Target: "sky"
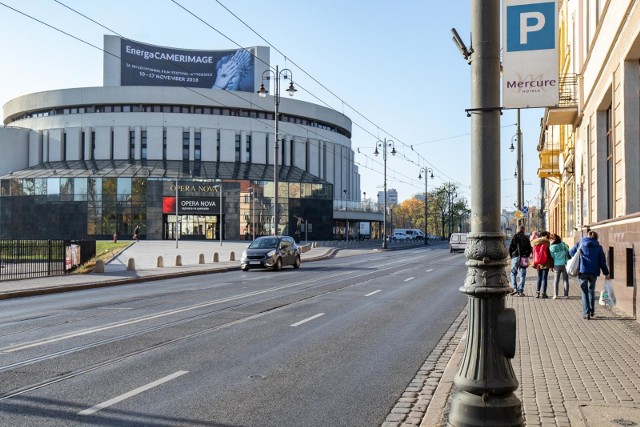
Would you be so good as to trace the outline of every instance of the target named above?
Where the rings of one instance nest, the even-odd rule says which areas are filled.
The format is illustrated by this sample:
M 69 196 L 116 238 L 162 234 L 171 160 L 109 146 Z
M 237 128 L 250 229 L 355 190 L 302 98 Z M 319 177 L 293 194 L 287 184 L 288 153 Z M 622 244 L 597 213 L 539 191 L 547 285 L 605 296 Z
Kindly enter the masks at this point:
M 466 43 L 470 38 L 470 1 L 431 2 L 415 0 L 371 0 L 367 2 L 347 1 L 274 0 L 270 1 L 239 0 L 0 0 L 0 38 L 3 48 L 3 60 L 0 69 L 0 106 L 18 96 L 36 92 L 75 87 L 101 86 L 103 82 L 103 34 L 115 34 L 145 43 L 176 48 L 218 50 L 255 46 L 271 46 L 271 65 L 289 68 L 297 88 L 296 99 L 324 105 L 346 114 L 353 121 L 352 146 L 361 178 L 361 190 L 371 199 L 383 188 L 383 160 L 372 155 L 377 142 L 386 139 L 393 142 L 399 155 L 387 158 L 387 185 L 397 190 L 399 202 L 424 192 L 425 182 L 418 179 L 421 167 L 432 168 L 434 177 L 428 181 L 429 191 L 451 181 L 459 186 L 458 194 L 470 201 L 470 121 L 464 110 L 470 107 L 471 82 L 470 68 L 452 41 L 451 28 L 455 27 Z M 520 110 L 523 142 L 525 205 L 539 205 L 540 180 L 536 175 L 538 164 L 537 146 L 543 109 Z M 509 147 L 516 134 L 516 110 L 504 110 L 501 119 L 501 208 L 512 209 L 517 200 L 516 155 Z M 36 18 L 38 22 L 6 6 Z

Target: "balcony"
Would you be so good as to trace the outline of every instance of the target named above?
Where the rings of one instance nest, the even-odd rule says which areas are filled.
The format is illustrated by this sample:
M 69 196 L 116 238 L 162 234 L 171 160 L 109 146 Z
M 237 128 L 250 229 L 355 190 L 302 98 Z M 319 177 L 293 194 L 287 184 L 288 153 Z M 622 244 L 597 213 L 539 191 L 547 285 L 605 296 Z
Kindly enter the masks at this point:
M 570 125 L 574 124 L 578 116 L 578 80 L 576 74 L 571 73 L 559 77 L 559 99 L 558 106 L 547 108 L 545 115 L 545 126 L 562 125 Z
M 557 178 L 562 175 L 560 153 L 559 147 L 556 146 L 544 147 L 539 153 L 540 165 L 538 172 L 538 176 L 541 178 Z

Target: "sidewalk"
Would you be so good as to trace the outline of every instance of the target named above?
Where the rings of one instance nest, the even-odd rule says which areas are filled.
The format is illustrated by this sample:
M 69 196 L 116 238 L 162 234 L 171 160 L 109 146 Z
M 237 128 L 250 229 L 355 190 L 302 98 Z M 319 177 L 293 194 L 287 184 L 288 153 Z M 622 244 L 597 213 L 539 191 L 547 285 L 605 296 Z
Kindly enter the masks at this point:
M 640 323 L 613 308 L 597 305 L 594 318 L 590 320 L 583 319 L 581 307 L 581 292 L 577 278 L 570 278 L 570 299 L 535 299 L 536 276 L 533 270 L 529 268 L 526 283 L 526 297 L 506 296 L 506 306 L 516 309 L 517 322 L 516 353 L 512 364 L 519 386 L 515 393 L 522 403 L 523 417 L 526 426 L 640 426 Z M 453 380 L 463 355 L 466 342 L 466 328 L 467 312 L 465 308 L 434 351 L 435 357 L 430 356 L 387 419 L 383 426 L 443 426 L 447 424 L 451 396 L 456 392 Z M 604 280 L 601 276 L 596 285 L 596 298 L 602 287 Z M 552 273 L 548 289 L 552 292 Z

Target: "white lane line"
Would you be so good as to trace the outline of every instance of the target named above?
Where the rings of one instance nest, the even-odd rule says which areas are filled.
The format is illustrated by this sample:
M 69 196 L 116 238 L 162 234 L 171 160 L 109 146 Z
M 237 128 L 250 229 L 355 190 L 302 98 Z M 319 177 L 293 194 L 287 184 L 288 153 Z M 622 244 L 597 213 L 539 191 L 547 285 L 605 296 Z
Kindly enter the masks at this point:
M 412 280 L 416 277 L 412 277 L 405 279 L 404 282 L 407 282 Z
M 289 325 L 292 327 L 296 327 L 310 321 L 320 317 L 324 315 L 326 313 L 320 313 L 316 315 L 315 315 L 303 320 L 296 323 Z
M 381 290 L 378 290 L 374 291 L 368 294 L 367 294 L 363 296 L 368 297 L 376 294 L 380 292 L 381 292 Z
M 427 272 L 427 273 L 432 271 L 435 269 L 432 268 L 425 271 Z
M 115 404 L 126 399 L 134 396 L 164 383 L 174 379 L 189 372 L 187 371 L 177 371 L 177 372 L 138 388 L 94 406 L 88 409 L 82 411 L 77 414 L 80 415 L 90 415 Z

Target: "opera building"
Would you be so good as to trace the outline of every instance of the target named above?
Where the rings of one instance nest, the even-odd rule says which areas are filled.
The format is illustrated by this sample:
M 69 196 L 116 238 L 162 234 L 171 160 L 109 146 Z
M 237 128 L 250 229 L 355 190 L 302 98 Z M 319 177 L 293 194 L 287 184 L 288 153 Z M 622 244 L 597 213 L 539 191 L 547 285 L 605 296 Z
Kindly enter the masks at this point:
M 155 46 L 105 35 L 104 86 L 53 90 L 25 95 L 8 101 L 3 108 L 3 127 L 0 132 L 0 230 L 2 238 L 47 238 L 106 239 L 115 235 L 130 238 L 136 226 L 140 226 L 142 238 L 155 239 L 193 239 L 242 239 L 245 235 L 279 234 L 300 235 L 305 224 L 309 239 L 332 239 L 334 199 L 359 200 L 360 184 L 351 143 L 351 119 L 329 108 L 288 97 L 285 91 L 278 100 L 279 138 L 275 145 L 275 78 L 292 77 L 269 68 L 269 48 L 257 47 L 227 51 L 198 51 Z M 274 191 L 275 146 L 277 146 L 278 193 Z M 264 99 L 256 93 L 262 83 L 270 92 Z M 287 80 L 281 83 L 285 89 L 291 83 Z

